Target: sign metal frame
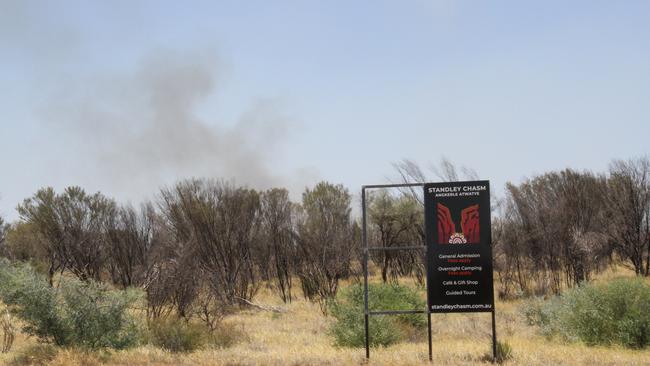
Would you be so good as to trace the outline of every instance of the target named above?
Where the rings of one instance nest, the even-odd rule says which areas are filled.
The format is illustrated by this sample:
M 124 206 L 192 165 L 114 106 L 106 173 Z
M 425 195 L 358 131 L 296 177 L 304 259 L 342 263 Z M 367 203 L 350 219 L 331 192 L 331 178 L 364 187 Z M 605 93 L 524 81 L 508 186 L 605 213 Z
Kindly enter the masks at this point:
M 428 351 L 429 361 L 432 361 L 432 348 L 431 305 L 427 296 L 427 310 L 391 310 L 369 311 L 368 268 L 369 255 L 370 251 L 420 250 L 424 250 L 427 255 L 425 263 L 427 276 L 425 285 L 428 295 L 429 267 L 429 260 L 428 256 L 429 246 L 428 240 L 424 245 L 393 247 L 368 247 L 367 220 L 367 202 L 366 191 L 373 189 L 404 188 L 422 187 L 423 191 L 423 196 L 426 200 L 426 193 L 423 188 L 430 183 L 405 183 L 401 184 L 362 185 L 362 231 L 364 286 L 364 315 L 365 343 L 366 359 L 370 358 L 369 316 L 399 315 L 404 314 L 427 314 L 428 340 Z M 493 360 L 496 361 L 497 347 L 495 309 L 493 305 L 490 314 L 491 312 L 492 328 L 492 342 Z

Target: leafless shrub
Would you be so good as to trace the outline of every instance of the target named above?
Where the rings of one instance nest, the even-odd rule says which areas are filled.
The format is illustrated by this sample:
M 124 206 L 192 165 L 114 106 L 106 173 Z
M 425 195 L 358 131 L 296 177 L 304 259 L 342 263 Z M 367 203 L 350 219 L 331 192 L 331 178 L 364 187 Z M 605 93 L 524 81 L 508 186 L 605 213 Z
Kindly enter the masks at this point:
M 194 314 L 212 331 L 217 329 L 223 318 L 234 310 L 233 304 L 225 302 L 215 294 L 215 292 L 205 281 L 201 281 L 202 285 L 197 292 L 196 298 L 194 302 L 193 309 Z
M 165 317 L 173 311 L 177 316 L 188 319 L 194 314 L 194 303 L 198 296 L 202 281 L 206 281 L 203 273 L 200 273 L 195 251 L 192 243 L 163 230 L 159 235 L 159 243 L 150 253 L 149 263 L 144 282 L 144 287 L 147 295 L 148 313 L 150 318 Z
M 606 217 L 607 235 L 614 245 L 617 253 L 629 263 L 637 275 L 650 275 L 650 160 L 646 157 L 627 161 L 614 161 L 610 167 L 610 174 L 605 193 L 607 210 Z
M 152 257 L 151 252 L 158 242 L 158 235 L 154 230 L 157 217 L 152 204 L 144 204 L 139 213 L 131 206 L 121 207 L 115 211 L 108 221 L 106 230 L 107 242 L 108 266 L 113 282 L 125 288 L 136 285 L 143 285 Z
M 262 245 L 257 246 L 258 250 L 255 257 L 259 261 L 258 265 L 267 279 L 273 282 L 274 286 L 283 302 L 292 302 L 293 277 L 296 271 L 297 251 L 294 218 L 295 205 L 291 203 L 286 189 L 271 189 L 261 194 L 261 223 Z
M 259 243 L 260 202 L 258 192 L 245 188 L 240 188 L 222 181 L 202 180 L 187 180 L 179 183 L 171 189 L 163 189 L 161 195 L 161 207 L 164 219 L 172 230 L 176 239 L 185 242 L 193 248 L 194 259 L 202 270 L 215 296 L 225 303 L 234 303 L 235 296 L 250 300 L 259 287 L 258 274 L 252 254 Z
M 564 284 L 569 287 L 590 279 L 590 274 L 599 268 L 599 263 L 608 259 L 611 253 L 608 243 L 602 238 L 603 200 L 600 193 L 605 184 L 605 179 L 588 172 L 581 173 L 570 170 L 560 172 L 546 173 L 516 186 L 512 184 L 507 185 L 507 197 L 504 203 L 502 215 L 496 221 L 494 238 L 496 265 L 500 275 L 502 296 L 508 296 L 515 282 L 521 291 L 542 294 L 550 292 L 558 293 Z M 531 281 L 538 287 L 529 289 Z
M 325 182 L 321 182 L 312 189 L 308 189 L 303 193 L 302 206 L 302 214 L 299 219 L 298 226 L 298 249 L 300 257 L 300 263 L 297 274 L 301 281 L 301 286 L 305 297 L 320 304 L 324 312 L 326 308 L 324 303 L 335 296 L 338 290 L 339 281 L 351 275 L 351 262 L 359 248 L 358 242 L 354 236 L 354 226 L 350 217 L 350 193 L 341 185 L 335 185 Z
M 404 246 L 424 245 L 423 237 L 419 235 L 423 223 L 421 206 L 409 196 L 395 197 L 385 190 L 369 195 L 368 203 L 368 214 L 370 227 L 369 234 L 371 243 L 378 246 L 390 248 Z M 372 251 L 372 260 L 379 265 L 383 282 L 391 281 L 397 284 L 399 276 L 406 276 L 415 274 L 416 278 L 423 278 L 423 264 L 421 251 L 405 250 L 389 250 L 385 251 Z

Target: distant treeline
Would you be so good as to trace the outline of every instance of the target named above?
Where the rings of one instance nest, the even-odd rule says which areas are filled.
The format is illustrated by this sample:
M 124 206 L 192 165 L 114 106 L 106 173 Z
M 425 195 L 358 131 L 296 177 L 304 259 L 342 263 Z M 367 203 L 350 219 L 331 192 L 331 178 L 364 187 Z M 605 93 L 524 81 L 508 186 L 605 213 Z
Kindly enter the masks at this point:
M 157 317 L 173 311 L 181 317 L 199 317 L 210 325 L 218 321 L 223 314 L 243 301 L 251 300 L 262 284 L 271 284 L 285 303 L 294 297 L 294 281 L 298 280 L 303 296 L 322 303 L 336 294 L 340 280 L 350 276 L 352 263 L 358 258 L 359 228 L 350 216 L 351 196 L 343 186 L 324 182 L 304 191 L 301 204 L 291 203 L 286 189 L 272 189 L 260 192 L 224 181 L 201 179 L 191 179 L 161 190 L 156 202 L 147 202 L 140 207 L 122 206 L 100 193 L 88 194 L 80 187 L 69 187 L 59 194 L 50 188 L 41 189 L 18 206 L 20 221 L 4 229 L 2 254 L 14 260 L 31 261 L 53 280 L 56 274 L 70 273 L 82 280 L 109 281 L 120 287 L 140 286 L 146 290 L 149 316 Z
M 146 291 L 148 315 L 158 317 L 172 313 L 185 318 L 199 318 L 212 326 L 243 301 L 250 301 L 261 286 L 270 286 L 284 302 L 292 301 L 298 288 L 303 296 L 322 305 L 335 296 L 341 279 L 359 279 L 361 252 L 359 219 L 351 216 L 351 195 L 344 186 L 323 182 L 303 192 L 301 202 L 291 202 L 287 189 L 280 188 L 258 191 L 222 180 L 190 179 L 160 190 L 155 201 L 137 207 L 122 205 L 100 193 L 89 194 L 79 187 L 70 187 L 58 193 L 51 188 L 43 188 L 18 206 L 19 220 L 9 225 L 0 221 L 0 255 L 17 261 L 29 261 L 55 282 L 57 274 L 71 274 L 82 280 L 108 282 L 123 288 L 138 286 Z M 590 279 L 591 275 L 615 263 L 629 265 L 639 276 L 650 273 L 650 161 L 646 158 L 612 162 L 608 173 L 578 172 L 570 169 L 536 176 L 518 185 L 508 183 L 505 197 L 493 202 L 493 237 L 495 267 L 501 297 L 557 292 Z M 371 245 L 386 247 L 424 245 L 422 194 L 419 190 L 387 191 L 377 190 L 368 195 L 369 235 Z M 400 277 L 411 276 L 423 285 L 425 276 L 424 253 L 413 251 L 371 251 L 371 258 L 384 282 L 397 282 Z M 415 163 L 404 161 L 395 165 L 403 181 L 418 182 L 442 180 L 476 179 L 475 173 L 443 161 L 436 173 L 439 178 L 429 179 Z

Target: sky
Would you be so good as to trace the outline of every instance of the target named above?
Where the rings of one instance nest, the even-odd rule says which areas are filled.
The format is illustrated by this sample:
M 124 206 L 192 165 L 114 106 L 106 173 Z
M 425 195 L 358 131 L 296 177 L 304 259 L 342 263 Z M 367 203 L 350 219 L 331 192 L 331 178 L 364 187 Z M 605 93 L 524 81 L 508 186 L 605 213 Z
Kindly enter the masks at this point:
M 192 1 L 56 1 L 0 0 L 0 216 L 16 221 L 15 206 L 44 186 L 60 189 L 76 184 L 91 192 L 99 191 L 126 204 L 155 198 L 159 188 L 192 176 L 232 180 L 255 188 L 287 187 L 296 201 L 303 190 L 321 180 L 343 184 L 356 194 L 362 185 L 397 182 L 394 162 L 411 159 L 427 170 L 443 158 L 476 171 L 480 179 L 489 179 L 498 196 L 507 182 L 518 183 L 536 174 L 567 168 L 605 172 L 611 160 L 633 158 L 649 154 L 650 109 L 650 1 Z

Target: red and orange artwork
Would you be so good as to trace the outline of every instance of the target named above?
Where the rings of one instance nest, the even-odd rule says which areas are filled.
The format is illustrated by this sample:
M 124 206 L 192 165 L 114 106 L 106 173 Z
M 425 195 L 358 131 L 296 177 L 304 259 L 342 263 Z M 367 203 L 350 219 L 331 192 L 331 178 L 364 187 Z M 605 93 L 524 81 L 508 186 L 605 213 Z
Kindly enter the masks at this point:
M 449 208 L 442 204 L 438 203 L 437 206 L 438 230 L 438 244 L 475 244 L 480 243 L 479 204 L 476 204 L 465 208 L 461 211 L 460 220 L 460 232 L 457 231 L 457 226 L 454 222 Z

